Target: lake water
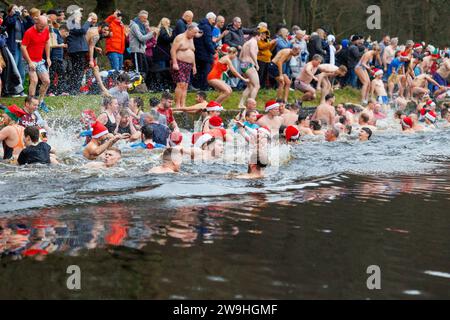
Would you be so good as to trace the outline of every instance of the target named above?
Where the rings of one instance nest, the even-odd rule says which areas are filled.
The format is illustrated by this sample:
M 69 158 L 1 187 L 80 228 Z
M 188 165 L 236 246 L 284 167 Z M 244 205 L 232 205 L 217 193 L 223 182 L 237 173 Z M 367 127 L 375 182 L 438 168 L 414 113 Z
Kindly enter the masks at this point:
M 124 159 L 119 167 L 108 171 L 95 172 L 83 168 L 79 141 L 58 129 L 49 142 L 59 150 L 63 164 L 57 167 L 19 168 L 0 163 L 0 298 L 106 298 L 173 299 L 444 299 L 450 298 L 450 141 L 450 131 L 446 130 L 409 135 L 402 135 L 389 129 L 377 134 L 372 142 L 362 144 L 352 139 L 332 144 L 316 141 L 307 141 L 293 147 L 282 146 L 278 151 L 279 167 L 269 168 L 265 179 L 252 181 L 234 179 L 236 174 L 244 172 L 246 159 L 241 152 L 230 150 L 224 162 L 195 165 L 186 163 L 179 175 L 151 176 L 144 172 L 159 161 L 158 155 L 133 152 L 124 148 Z M 66 288 L 67 268 L 77 264 L 81 270 L 81 291 L 71 291 Z M 377 265 L 381 270 L 381 290 L 367 290 L 367 267 Z

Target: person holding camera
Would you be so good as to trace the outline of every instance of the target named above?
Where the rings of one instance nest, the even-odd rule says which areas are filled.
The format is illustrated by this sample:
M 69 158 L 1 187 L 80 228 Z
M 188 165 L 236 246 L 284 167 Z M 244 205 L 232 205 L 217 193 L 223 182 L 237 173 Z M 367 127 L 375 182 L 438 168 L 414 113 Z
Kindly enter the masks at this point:
M 69 29 L 69 35 L 67 39 L 68 52 L 72 63 L 72 67 L 69 74 L 68 81 L 69 90 L 71 94 L 76 95 L 80 92 L 84 71 L 86 67 L 86 56 L 88 52 L 88 44 L 86 38 L 86 33 L 92 25 L 94 21 L 92 16 L 89 17 L 85 23 L 81 26 L 82 12 L 83 8 L 78 8 L 68 12 L 73 14 L 68 18 L 67 26 Z
M 4 19 L 2 26 L 4 27 L 4 31 L 8 34 L 6 41 L 7 46 L 13 57 L 19 72 L 23 84 L 25 77 L 25 70 L 22 61 L 21 43 L 26 30 L 33 26 L 33 21 L 28 12 L 25 8 L 13 4 L 8 7 L 7 15 Z
M 125 27 L 122 21 L 123 16 L 120 10 L 116 10 L 112 15 L 105 19 L 105 22 L 109 24 L 110 28 L 111 36 L 106 39 L 106 53 L 109 59 L 112 69 L 119 71 L 123 68 L 123 54 L 125 50 Z

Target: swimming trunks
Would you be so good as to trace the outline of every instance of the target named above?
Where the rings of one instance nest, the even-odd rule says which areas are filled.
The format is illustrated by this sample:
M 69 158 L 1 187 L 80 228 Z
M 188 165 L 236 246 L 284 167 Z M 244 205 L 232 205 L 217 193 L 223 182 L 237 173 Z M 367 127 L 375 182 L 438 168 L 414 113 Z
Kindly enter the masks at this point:
M 272 62 L 271 62 L 268 67 L 268 73 L 271 78 L 276 78 L 280 76 L 279 70 L 277 65 Z
M 193 68 L 193 64 L 184 62 L 177 60 L 179 70 L 171 70 L 172 74 L 173 81 L 176 83 L 190 83 L 190 76 Z
M 241 70 L 244 74 L 245 73 L 249 70 L 254 67 L 254 64 L 249 62 L 241 62 L 240 65 Z
M 381 104 L 385 105 L 389 104 L 389 98 L 386 96 L 379 96 L 377 99 L 377 101 Z
M 310 85 L 312 84 L 308 84 L 300 80 L 296 80 L 295 83 L 295 88 L 300 91 L 305 93 L 308 92 L 313 92 L 317 91 Z

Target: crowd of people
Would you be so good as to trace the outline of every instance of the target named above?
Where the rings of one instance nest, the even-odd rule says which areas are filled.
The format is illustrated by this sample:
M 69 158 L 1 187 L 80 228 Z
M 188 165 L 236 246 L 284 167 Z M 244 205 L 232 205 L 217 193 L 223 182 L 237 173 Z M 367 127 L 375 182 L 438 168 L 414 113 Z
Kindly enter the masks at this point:
M 332 142 L 357 130 L 360 141 L 368 141 L 377 132 L 377 122 L 389 116 L 393 107 L 401 130 L 406 133 L 436 129 L 438 120 L 450 122 L 449 108 L 445 101 L 450 97 L 450 61 L 448 48 L 441 50 L 430 44 L 409 42 L 400 46 L 398 39 L 385 36 L 380 43 L 356 34 L 338 43 L 334 35 L 322 28 L 310 34 L 298 27 L 276 26 L 273 39 L 266 23 L 262 22 L 253 28 L 243 28 L 241 18 L 235 17 L 227 26 L 225 17 L 210 12 L 196 24 L 193 11 L 186 11 L 172 30 L 169 18 L 162 18 L 157 28 L 150 26 L 148 11 L 142 10 L 126 26 L 121 11 L 117 10 L 100 23 L 96 13 L 90 13 L 83 23 L 83 9 L 75 5 L 68 7 L 66 11 L 50 10 L 45 13 L 33 8 L 29 11 L 16 5 L 11 5 L 3 18 L 3 47 L 0 57 L 4 94 L 24 95 L 23 85 L 28 75 L 29 85 L 23 108 L 3 105 L 3 128 L 0 132 L 4 159 L 15 159 L 19 164 L 58 163 L 55 150 L 47 144 L 47 133 L 51 131 L 39 111 L 49 112 L 45 96 L 97 92 L 104 96 L 99 116 L 91 110 L 84 110 L 82 116 L 83 130 L 79 135 L 86 138 L 83 156 L 91 162 L 87 166 L 93 168 L 105 168 L 115 166 L 123 156 L 121 150 L 114 146 L 120 140 L 126 141 L 132 149 L 163 149 L 163 165 L 150 169 L 151 173 L 178 172 L 184 157 L 207 160 L 220 158 L 225 144 L 240 136 L 251 146 L 247 177 L 259 177 L 269 162 L 267 149 L 273 142 L 296 143 L 306 136 L 323 136 L 326 141 Z M 199 115 L 189 148 L 181 146 L 183 135 L 174 117 L 174 112 L 185 112 Z M 227 129 L 221 116 L 224 103 L 234 90 L 241 90 L 240 111 Z M 346 86 L 361 88 L 361 106 L 336 105 L 334 91 Z M 162 90 L 161 99 L 151 98 L 147 108 L 143 99 L 130 97 L 129 90 L 147 89 L 174 89 L 174 95 Z M 259 114 L 256 100 L 260 88 L 277 88 L 276 99 L 266 102 L 263 114 Z M 302 103 L 320 97 L 320 103 L 312 115 L 303 108 Z M 107 55 L 112 72 L 101 71 L 96 61 L 102 55 Z M 192 106 L 185 104 L 188 90 L 197 91 L 196 104 Z M 289 104 L 289 97 L 294 90 L 304 92 L 301 100 Z M 219 93 L 217 99 L 208 101 L 206 91 L 213 89 Z

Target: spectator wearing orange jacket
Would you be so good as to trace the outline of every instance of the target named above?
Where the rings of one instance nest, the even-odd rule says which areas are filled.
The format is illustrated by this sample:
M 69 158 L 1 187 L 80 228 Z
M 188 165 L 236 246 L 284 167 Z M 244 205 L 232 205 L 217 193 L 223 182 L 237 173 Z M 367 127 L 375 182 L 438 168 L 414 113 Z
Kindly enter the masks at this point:
M 115 10 L 114 14 L 105 19 L 105 22 L 109 24 L 112 35 L 106 39 L 106 52 L 110 62 L 111 68 L 117 70 L 121 70 L 123 66 L 123 55 L 125 48 L 125 28 L 122 22 L 122 14 L 119 10 Z

